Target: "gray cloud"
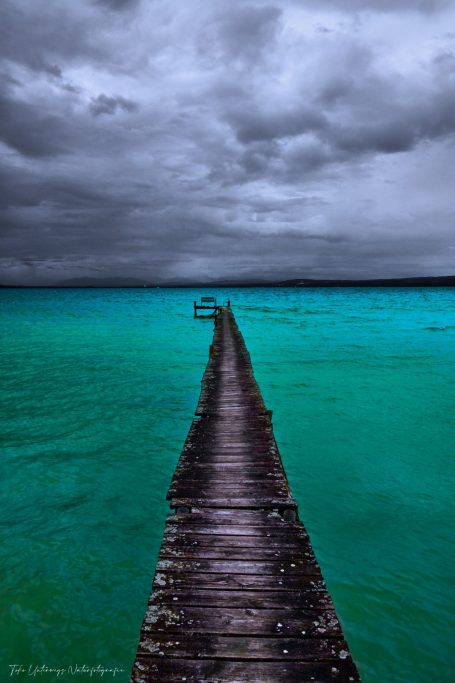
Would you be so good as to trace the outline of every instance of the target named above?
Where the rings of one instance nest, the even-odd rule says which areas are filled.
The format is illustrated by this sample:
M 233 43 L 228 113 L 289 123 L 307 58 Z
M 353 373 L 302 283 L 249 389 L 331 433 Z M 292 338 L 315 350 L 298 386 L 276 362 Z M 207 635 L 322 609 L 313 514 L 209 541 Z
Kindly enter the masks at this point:
M 319 7 L 327 7 L 332 9 L 350 12 L 366 10 L 382 13 L 383 12 L 400 12 L 407 11 L 429 13 L 439 12 L 451 7 L 451 0 L 310 0 L 307 4 Z
M 257 58 L 260 52 L 266 48 L 271 48 L 277 31 L 281 10 L 274 6 L 256 6 L 247 4 L 236 7 L 228 6 L 228 11 L 224 10 L 221 16 L 217 18 L 214 27 L 218 34 L 218 38 L 227 55 L 234 59 L 241 57 L 249 59 Z
M 157 0 L 152 3 L 95 0 L 64 4 L 56 0 L 5 0 L 1 7 L 0 118 L 1 161 L 0 224 L 2 234 L 1 281 L 47 282 L 89 274 L 130 276 L 157 279 L 232 277 L 362 277 L 449 273 L 454 271 L 452 155 L 455 138 L 455 44 L 447 29 L 455 17 L 455 9 L 443 2 L 312 2 L 250 0 L 245 3 Z
M 34 157 L 43 157 L 54 156 L 63 152 L 64 148 L 61 139 L 62 123 L 59 117 L 46 112 L 35 106 L 11 98 L 6 95 L 0 95 L 0 139 L 7 145 L 24 155 Z
M 101 46 L 95 38 L 98 20 L 83 11 L 79 14 L 64 3 L 58 3 L 53 0 L 45 3 L 40 0 L 31 4 L 25 0 L 2 0 L 0 12 L 0 43 L 3 58 L 25 65 L 31 69 L 60 75 L 62 66 L 77 60 L 100 59 L 102 52 Z M 81 10 L 85 7 L 82 1 Z
M 139 0 L 94 0 L 95 3 L 101 6 L 105 6 L 110 9 L 117 10 L 115 11 L 121 10 L 131 9 L 138 4 Z
M 118 109 L 123 109 L 124 111 L 131 112 L 136 111 L 138 107 L 136 103 L 128 99 L 121 96 L 108 96 L 104 94 L 100 94 L 96 98 L 92 98 L 90 105 L 90 110 L 93 115 L 97 116 L 103 114 L 114 115 Z
M 276 110 L 268 113 L 258 110 L 254 112 L 247 110 L 237 111 L 227 119 L 233 124 L 238 139 L 243 143 L 248 143 L 254 141 L 271 140 L 284 137 L 295 136 L 311 131 L 325 128 L 327 123 L 323 114 L 317 109 L 303 106 L 290 111 Z

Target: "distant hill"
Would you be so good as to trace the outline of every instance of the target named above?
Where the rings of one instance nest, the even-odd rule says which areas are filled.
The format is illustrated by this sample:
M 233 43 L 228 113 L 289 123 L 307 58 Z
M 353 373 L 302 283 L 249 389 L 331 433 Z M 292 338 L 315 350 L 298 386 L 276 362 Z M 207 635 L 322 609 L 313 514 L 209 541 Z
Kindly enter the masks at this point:
M 357 280 L 299 278 L 277 281 L 252 280 L 238 281 L 221 280 L 208 282 L 188 282 L 152 283 L 137 278 L 125 277 L 94 278 L 86 277 L 67 279 L 50 285 L 36 285 L 36 287 L 61 288 L 142 288 L 147 287 L 204 289 L 209 288 L 262 287 L 304 287 L 308 288 L 315 287 L 455 287 L 455 276 L 443 276 L 433 277 L 424 277 L 390 278 Z M 12 285 L 0 283 L 0 287 L 27 287 L 27 285 Z
M 398 278 L 376 279 L 358 280 L 306 279 L 295 279 L 282 281 L 274 284 L 275 286 L 286 287 L 442 287 L 455 286 L 455 276 L 441 276 L 437 277 L 416 277 Z
M 82 277 L 80 278 L 67 279 L 57 283 L 52 286 L 59 287 L 99 287 L 113 288 L 120 287 L 118 288 L 129 287 L 143 287 L 150 286 L 150 283 L 139 279 L 128 277 L 116 277 L 100 278 Z
M 172 288 L 176 287 L 200 289 L 204 288 L 267 287 L 442 287 L 455 286 L 455 276 L 431 276 L 429 277 L 387 278 L 377 279 L 354 280 L 332 279 L 322 279 L 300 278 L 278 281 L 251 280 L 247 281 L 232 281 L 222 280 L 207 282 L 177 283 L 173 282 L 159 285 L 163 288 Z

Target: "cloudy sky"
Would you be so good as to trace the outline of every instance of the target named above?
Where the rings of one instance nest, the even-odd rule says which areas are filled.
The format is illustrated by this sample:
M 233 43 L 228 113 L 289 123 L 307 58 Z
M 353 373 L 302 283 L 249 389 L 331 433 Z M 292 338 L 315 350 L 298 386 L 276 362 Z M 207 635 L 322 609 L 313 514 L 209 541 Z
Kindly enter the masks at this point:
M 154 281 L 221 278 L 370 277 L 455 274 L 455 2 L 451 0 L 33 0 L 1 0 L 0 13 L 1 283 L 53 283 L 66 278 L 128 276 Z

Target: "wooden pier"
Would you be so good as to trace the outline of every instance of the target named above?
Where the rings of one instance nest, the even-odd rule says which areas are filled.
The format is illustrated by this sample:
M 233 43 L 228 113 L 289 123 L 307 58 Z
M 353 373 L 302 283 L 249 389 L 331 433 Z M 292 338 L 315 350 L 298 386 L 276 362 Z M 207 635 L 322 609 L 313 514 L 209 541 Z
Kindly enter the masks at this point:
M 267 410 L 254 377 L 248 352 L 230 309 L 221 307 L 216 320 L 215 331 L 198 406 L 168 493 L 173 514 L 168 517 L 148 607 L 143 623 L 131 681 L 135 683 L 295 683 L 356 682 L 360 680 L 306 532 L 298 517 L 296 501 L 292 497 L 272 430 L 271 413 Z
M 202 296 L 199 304 L 194 300 L 194 317 L 209 317 L 213 318 L 217 316 L 219 311 L 221 307 L 217 305 L 216 297 L 211 296 Z M 199 314 L 198 311 L 203 311 L 203 314 Z

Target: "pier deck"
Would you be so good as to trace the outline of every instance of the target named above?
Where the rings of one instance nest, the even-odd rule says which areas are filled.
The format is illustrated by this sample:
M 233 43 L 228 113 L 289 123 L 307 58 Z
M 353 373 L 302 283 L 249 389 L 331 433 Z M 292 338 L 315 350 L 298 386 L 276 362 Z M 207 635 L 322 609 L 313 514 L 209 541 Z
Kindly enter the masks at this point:
M 305 530 L 297 515 L 297 505 L 291 494 L 273 433 L 270 413 L 266 408 L 252 371 L 249 355 L 230 309 L 220 309 L 198 407 L 168 493 L 174 513 L 168 516 L 148 607 L 142 627 L 132 678 L 133 683 L 165 683 L 185 681 L 189 683 L 253 683 L 358 682 L 359 678 Z

